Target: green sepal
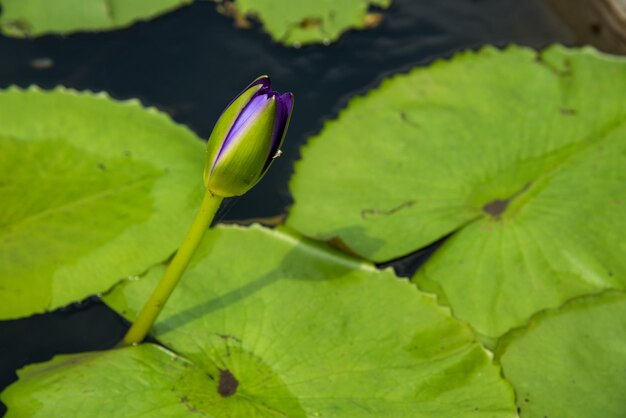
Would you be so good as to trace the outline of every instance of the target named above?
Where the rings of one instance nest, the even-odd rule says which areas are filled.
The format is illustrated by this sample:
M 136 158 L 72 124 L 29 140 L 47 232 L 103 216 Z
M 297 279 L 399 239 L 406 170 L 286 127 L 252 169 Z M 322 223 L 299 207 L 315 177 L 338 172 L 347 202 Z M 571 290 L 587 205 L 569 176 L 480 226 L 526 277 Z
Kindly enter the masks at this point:
M 208 141 L 205 158 L 204 182 L 206 186 L 210 171 L 214 164 L 214 161 L 220 150 L 225 139 L 240 113 L 249 102 L 258 92 L 262 87 L 261 83 L 244 90 L 223 112 L 216 123 Z M 258 80 L 258 77 L 253 83 Z
M 239 134 L 233 139 L 234 143 L 229 145 L 228 150 L 224 151 L 217 162 L 210 168 L 208 158 L 205 172 L 205 185 L 210 192 L 217 196 L 228 197 L 242 195 L 252 188 L 261 178 L 268 158 L 273 139 L 274 125 L 276 117 L 276 99 L 272 98 L 268 103 L 267 107 L 251 120 Z

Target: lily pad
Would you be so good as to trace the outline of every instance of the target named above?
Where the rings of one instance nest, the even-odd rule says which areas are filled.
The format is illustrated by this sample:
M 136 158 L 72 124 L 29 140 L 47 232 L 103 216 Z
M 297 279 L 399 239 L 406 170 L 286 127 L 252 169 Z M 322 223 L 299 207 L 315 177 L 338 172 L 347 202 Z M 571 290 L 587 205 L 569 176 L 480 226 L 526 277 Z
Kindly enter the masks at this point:
M 209 232 L 153 330 L 153 336 L 180 357 L 148 344 L 107 353 L 60 357 L 45 365 L 32 366 L 19 373 L 21 379 L 2 395 L 11 416 L 64 416 L 78 409 L 90 416 L 113 404 L 128 417 L 145 416 L 158 408 L 160 416 L 184 416 L 193 412 L 213 417 L 471 417 L 515 417 L 511 387 L 501 378 L 488 353 L 474 342 L 470 328 L 452 318 L 446 308 L 439 307 L 433 297 L 396 278 L 391 270 L 380 271 L 368 264 L 291 233 L 255 227 L 219 227 Z M 164 270 L 162 266 L 152 269 L 145 278 L 121 283 L 104 300 L 131 321 Z M 85 390 L 91 391 L 87 396 L 75 396 Z
M 15 318 L 53 309 L 107 290 L 122 278 L 140 273 L 171 255 L 184 233 L 201 199 L 204 144 L 194 134 L 153 109 L 145 109 L 136 101 L 116 102 L 103 95 L 80 93 L 63 89 L 45 92 L 34 88 L 26 91 L 15 89 L 0 92 L 0 255 L 0 319 Z
M 137 21 L 150 19 L 189 3 L 193 0 L 41 0 L 0 0 L 2 11 L 0 15 L 0 30 L 4 35 L 19 37 L 30 37 L 51 34 L 67 34 L 79 31 L 99 31 L 116 29 L 129 26 Z
M 379 13 L 371 13 L 367 10 L 372 6 L 383 8 L 389 7 L 391 0 L 345 0 L 341 1 L 329 0 L 237 0 L 233 2 L 225 2 L 222 8 L 226 13 L 234 16 L 239 26 L 248 26 L 247 18 L 252 17 L 258 18 L 262 23 L 264 28 L 274 40 L 290 46 L 295 46 L 316 43 L 325 43 L 336 41 L 344 31 L 351 29 L 359 29 L 376 26 L 382 17 Z
M 626 416 L 626 307 L 626 294 L 610 292 L 603 295 L 582 298 L 569 303 L 559 310 L 542 313 L 532 320 L 528 326 L 505 337 L 498 351 L 505 376 L 514 384 L 522 418 L 566 417 L 571 418 L 620 418 Z
M 626 219 L 623 208 L 626 203 L 626 60 L 587 49 L 569 50 L 557 45 L 539 53 L 519 46 L 500 51 L 493 48 L 459 54 L 451 61 L 442 61 L 384 81 L 378 89 L 351 101 L 348 107 L 305 147 L 290 186 L 296 202 L 286 222 L 292 227 L 317 238 L 339 240 L 359 254 L 377 262 L 397 258 L 453 234 L 417 274 L 414 280 L 427 290 L 436 291 L 458 317 L 469 322 L 479 332 L 493 338 L 526 321 L 535 311 L 558 306 L 574 296 L 625 286 Z

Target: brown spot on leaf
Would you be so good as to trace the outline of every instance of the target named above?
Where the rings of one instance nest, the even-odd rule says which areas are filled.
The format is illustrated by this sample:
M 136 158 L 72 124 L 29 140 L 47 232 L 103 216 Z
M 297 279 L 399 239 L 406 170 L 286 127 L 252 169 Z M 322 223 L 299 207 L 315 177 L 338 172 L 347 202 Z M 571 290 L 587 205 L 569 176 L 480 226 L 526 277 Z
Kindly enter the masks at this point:
M 182 404 L 186 406 L 189 412 L 196 413 L 200 411 L 196 408 L 196 407 L 191 404 L 188 397 L 187 396 L 183 396 L 179 398 L 179 399 Z
M 543 56 L 543 52 L 539 52 L 535 57 L 535 62 L 545 67 L 556 75 L 560 77 L 568 77 L 572 75 L 572 63 L 570 59 L 566 58 L 562 61 L 562 68 L 557 67 L 554 63 L 545 61 Z
M 223 397 L 229 397 L 235 394 L 237 390 L 239 383 L 233 374 L 228 370 L 220 370 L 219 382 L 217 390 L 219 394 Z
M 246 17 L 236 6 L 232 1 L 224 1 L 218 8 L 219 12 L 231 17 L 234 19 L 234 26 L 239 29 L 247 29 L 251 27 L 251 23 Z
M 361 212 L 361 218 L 365 219 L 370 216 L 389 216 L 394 214 L 402 210 L 410 207 L 414 205 L 418 201 L 414 200 L 409 200 L 393 208 L 388 210 L 372 209 L 363 209 Z
M 217 335 L 222 339 L 226 341 L 229 340 L 233 340 L 237 342 L 241 342 L 241 339 L 238 338 L 234 336 L 226 334 L 222 334 L 218 333 Z
M 507 208 L 510 202 L 524 192 L 531 186 L 532 182 L 528 182 L 519 190 L 509 197 L 504 199 L 495 199 L 488 203 L 483 206 L 483 212 L 497 219 Z
M 369 13 L 365 16 L 364 21 L 364 26 L 367 28 L 374 28 L 378 26 L 379 26 L 383 19 L 383 15 L 380 13 Z
M 17 32 L 21 35 L 26 37 L 30 36 L 32 28 L 30 23 L 23 19 L 18 19 L 16 20 L 10 20 L 5 22 L 4 25 L 7 28 L 13 31 Z
M 267 226 L 274 227 L 283 224 L 286 218 L 286 214 L 280 214 L 275 216 L 267 217 L 262 217 L 245 219 L 225 220 L 221 222 L 227 224 L 244 225 L 251 225 L 257 223 Z
M 420 128 L 420 125 L 417 123 L 409 119 L 404 111 L 400 111 L 399 114 L 401 120 L 405 123 L 415 128 Z
M 572 116 L 576 114 L 576 110 L 571 108 L 560 108 L 559 110 L 562 115 L 568 116 Z
M 299 24 L 299 26 L 303 29 L 313 29 L 318 28 L 322 26 L 322 20 L 319 18 L 314 18 L 310 17 L 312 18 L 306 18 L 302 20 Z
M 509 203 L 509 199 L 497 199 L 488 203 L 483 206 L 483 211 L 488 214 L 495 218 L 499 218 L 501 214 L 505 211 Z
M 352 249 L 338 236 L 334 236 L 329 239 L 326 242 L 331 246 L 338 249 L 343 252 L 353 256 L 356 257 L 361 257 Z

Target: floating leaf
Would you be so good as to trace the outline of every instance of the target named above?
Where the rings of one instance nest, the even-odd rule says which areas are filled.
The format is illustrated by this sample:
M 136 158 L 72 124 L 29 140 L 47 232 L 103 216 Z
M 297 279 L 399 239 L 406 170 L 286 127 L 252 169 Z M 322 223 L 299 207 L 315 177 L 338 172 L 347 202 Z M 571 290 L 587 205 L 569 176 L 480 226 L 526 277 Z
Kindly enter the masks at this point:
M 137 101 L 115 102 L 104 95 L 81 94 L 62 89 L 51 92 L 11 89 L 0 93 L 0 232 L 0 319 L 14 318 L 56 308 L 108 289 L 123 277 L 138 274 L 171 255 L 184 233 L 201 199 L 204 144 L 194 134 L 152 109 L 143 109 Z
M 452 417 L 515 417 L 512 392 L 485 350 L 473 342 L 473 335 L 469 328 L 451 317 L 448 310 L 437 305 L 433 297 L 396 278 L 390 270 L 378 271 L 372 266 L 286 232 L 256 227 L 219 227 L 209 232 L 157 323 L 153 335 L 183 359 L 148 344 L 101 354 L 88 354 L 58 358 L 47 364 L 32 366 L 20 372 L 20 380 L 2 395 L 11 416 L 67 416 L 70 411 L 80 410 L 90 417 L 112 404 L 127 417 L 146 416 L 158 408 L 161 416 L 183 416 L 191 411 L 213 417 Z M 106 302 L 132 320 L 163 271 L 159 266 L 142 279 L 123 283 L 105 298 Z M 88 396 L 75 396 L 86 388 Z
M 361 255 L 377 261 L 396 258 L 423 247 L 447 235 L 454 233 L 417 274 L 415 281 L 450 304 L 456 316 L 471 323 L 481 333 L 494 337 L 522 324 L 537 310 L 558 306 L 571 297 L 610 288 L 624 288 L 626 273 L 626 217 L 623 212 L 626 198 L 626 60 L 587 50 L 569 50 L 557 46 L 540 53 L 514 46 L 502 52 L 492 48 L 461 54 L 447 62 L 439 62 L 387 80 L 365 97 L 353 99 L 346 110 L 305 147 L 290 187 L 296 202 L 286 223 L 307 235 L 325 239 L 336 238 Z
M 0 30 L 4 35 L 19 37 L 26 37 L 39 36 L 47 34 L 65 34 L 80 31 L 96 31 L 117 29 L 129 26 L 139 20 L 150 19 L 189 3 L 193 0 L 41 0 L 0 0 L 2 11 L 0 15 Z
M 277 41 L 291 46 L 336 41 L 342 33 L 349 29 L 377 26 L 381 18 L 380 14 L 367 12 L 370 6 L 385 8 L 390 5 L 391 0 L 345 0 L 338 2 L 334 0 L 238 0 L 234 2 L 224 2 L 223 8 L 227 14 L 233 15 L 240 26 L 247 26 L 247 17 L 255 17 L 262 21 L 265 30 Z
M 558 310 L 539 314 L 528 326 L 507 336 L 498 350 L 505 375 L 514 385 L 522 418 L 566 417 L 571 418 L 623 418 L 626 414 L 626 294 L 608 293 L 603 295 L 574 300 Z

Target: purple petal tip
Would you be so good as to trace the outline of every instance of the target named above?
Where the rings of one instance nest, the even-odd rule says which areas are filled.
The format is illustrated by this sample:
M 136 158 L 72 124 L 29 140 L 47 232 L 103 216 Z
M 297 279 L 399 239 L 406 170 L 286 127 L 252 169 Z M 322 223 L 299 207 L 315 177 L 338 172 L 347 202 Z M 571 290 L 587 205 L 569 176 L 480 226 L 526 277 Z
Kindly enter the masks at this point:
M 247 90 L 252 87 L 257 85 L 261 85 L 261 88 L 259 92 L 260 93 L 268 92 L 271 86 L 271 81 L 268 75 L 262 75 L 252 82 L 244 91 Z
M 283 109 L 285 109 L 288 115 L 289 113 L 290 115 L 293 105 L 293 94 L 289 92 L 288 92 L 279 96 L 278 100 L 282 103 Z
M 264 167 L 263 172 L 268 168 L 273 158 L 279 151 L 285 136 L 289 121 L 293 105 L 293 93 L 286 93 L 281 95 L 275 92 L 277 106 L 276 113 L 275 128 L 274 126 L 273 140 L 268 158 Z

